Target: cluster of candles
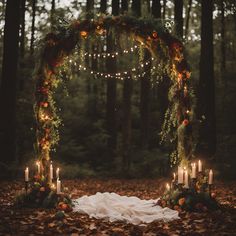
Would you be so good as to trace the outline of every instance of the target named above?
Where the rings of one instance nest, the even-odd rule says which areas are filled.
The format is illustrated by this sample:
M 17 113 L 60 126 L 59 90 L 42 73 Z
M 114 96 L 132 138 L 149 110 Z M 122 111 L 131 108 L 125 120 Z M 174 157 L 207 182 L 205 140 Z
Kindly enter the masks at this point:
M 178 179 L 177 180 L 178 184 L 183 184 L 184 189 L 185 188 L 189 188 L 189 176 L 188 170 L 184 167 L 183 168 L 179 166 L 177 175 Z M 190 176 L 192 179 L 196 179 L 197 177 L 197 167 L 196 163 L 192 163 L 191 166 L 192 167 L 191 176 Z M 208 184 L 211 185 L 213 184 L 213 173 L 212 169 L 210 169 L 208 179 Z M 202 171 L 202 163 L 200 159 L 198 162 L 198 172 L 201 173 Z M 173 181 L 171 182 L 175 182 L 176 180 L 176 175 L 174 172 L 173 177 Z M 170 185 L 167 183 L 166 187 L 168 191 L 169 189 L 170 191 Z
M 57 194 L 60 194 L 61 192 L 61 180 L 59 178 L 59 174 L 60 170 L 58 167 L 56 170 L 56 181 L 57 179 L 56 186 L 56 190 Z M 49 180 L 51 184 L 52 189 L 55 189 L 55 185 L 51 182 L 53 182 L 53 166 L 51 161 L 49 175 Z M 30 168 L 26 167 L 25 172 L 25 182 L 28 183 L 29 181 L 29 169 Z M 36 162 L 37 170 L 37 174 L 40 175 L 40 162 L 38 161 Z

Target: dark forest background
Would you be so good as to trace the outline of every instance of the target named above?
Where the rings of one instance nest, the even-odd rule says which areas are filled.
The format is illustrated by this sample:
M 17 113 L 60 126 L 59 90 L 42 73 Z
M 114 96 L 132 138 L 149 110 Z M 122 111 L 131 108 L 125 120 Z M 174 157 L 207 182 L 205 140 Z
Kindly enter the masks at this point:
M 22 169 L 26 164 L 34 165 L 35 160 L 34 147 L 35 138 L 33 109 L 34 97 L 34 87 L 33 72 L 37 57 L 40 39 L 53 29 L 59 22 L 64 23 L 80 17 L 92 17 L 100 13 L 117 15 L 122 14 L 127 14 L 150 19 L 158 18 L 168 25 L 173 34 L 182 39 L 186 48 L 186 53 L 192 72 L 192 79 L 196 95 L 196 110 L 199 122 L 195 157 L 203 159 L 218 169 L 222 176 L 230 178 L 235 177 L 236 147 L 236 90 L 235 69 L 236 57 L 236 2 L 232 0 L 168 0 L 96 1 L 30 0 L 10 1 L 0 0 L 0 7 L 0 77 L 1 84 L 0 97 L 0 177 L 21 175 Z M 66 177 L 82 177 L 101 176 L 124 177 L 155 177 L 165 175 L 170 171 L 170 144 L 160 145 L 159 135 L 168 103 L 168 86 L 169 80 L 163 74 L 163 81 L 158 85 L 150 80 L 148 74 L 139 80 L 124 79 L 123 81 L 111 80 L 104 78 L 96 79 L 88 73 L 69 68 L 66 75 L 68 82 L 59 86 L 55 95 L 63 123 L 60 129 L 60 141 L 56 152 L 52 154 L 52 160 L 62 167 L 62 174 Z M 94 60 L 88 57 L 84 57 L 84 65 L 89 68 L 98 68 L 102 71 L 117 72 L 127 70 L 132 67 L 140 65 L 140 53 L 139 50 L 113 60 Z M 128 49 L 133 45 L 125 38 L 123 45 L 116 45 L 113 38 L 107 45 L 107 50 L 111 52 Z M 96 53 L 96 41 L 89 37 L 83 43 L 84 52 Z M 144 60 L 149 55 L 144 51 Z

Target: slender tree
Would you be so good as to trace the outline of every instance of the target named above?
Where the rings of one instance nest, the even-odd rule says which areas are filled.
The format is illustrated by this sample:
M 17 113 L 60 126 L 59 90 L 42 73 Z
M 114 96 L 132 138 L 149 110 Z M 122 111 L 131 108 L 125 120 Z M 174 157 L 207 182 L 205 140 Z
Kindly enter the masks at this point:
M 187 12 L 186 17 L 185 32 L 185 39 L 187 39 L 189 27 L 189 23 L 191 10 L 192 6 L 192 0 L 190 0 L 188 1 Z
M 117 103 L 116 105 L 117 89 L 117 82 L 115 78 L 111 78 L 107 80 L 107 106 L 106 110 L 107 124 L 107 130 L 109 135 L 108 142 L 108 147 L 111 157 L 114 159 L 117 142 L 117 124 L 116 113 L 116 109 Z M 108 58 L 106 62 L 107 67 L 107 71 L 110 73 L 114 73 L 116 70 L 116 59 L 114 58 Z M 107 52 L 111 52 L 115 48 L 113 38 L 114 36 L 111 32 L 110 34 L 108 29 L 107 36 Z M 118 15 L 119 13 L 119 0 L 112 0 L 112 15 Z
M 149 140 L 149 125 L 150 105 L 150 87 L 151 89 L 150 82 L 150 64 L 144 66 L 144 69 L 146 73 L 140 80 L 141 91 L 140 98 L 140 108 L 141 122 L 140 127 L 141 125 L 141 144 L 142 148 L 148 148 Z M 150 61 L 151 57 L 151 56 L 149 51 L 145 49 L 144 54 L 144 62 Z
M 175 28 L 175 32 L 178 36 L 182 38 L 183 36 L 183 0 L 174 0 L 174 12 Z
M 132 3 L 131 8 L 133 13 L 136 17 L 140 17 L 141 15 L 141 0 L 132 0 Z
M 161 18 L 161 4 L 160 0 L 153 0 L 152 3 L 152 14 L 154 18 Z
M 200 151 L 204 153 L 208 156 L 214 155 L 216 148 L 216 130 L 215 107 L 215 91 L 214 72 L 213 49 L 213 0 L 201 0 L 201 44 L 200 67 L 199 90 L 199 114 L 204 115 L 205 119 L 201 126 L 200 133 L 200 139 L 202 146 Z
M 100 3 L 100 9 L 101 13 L 105 13 L 104 14 L 106 13 L 107 5 L 107 1 L 105 0 L 101 0 Z
M 121 12 L 123 13 L 128 12 L 128 0 L 121 0 Z
M 7 0 L 6 7 L 5 17 L 4 36 L 3 61 L 2 68 L 2 78 L 0 96 L 1 109 L 3 111 L 0 117 L 0 133 L 1 157 L 2 161 L 7 162 L 11 162 L 15 160 L 16 148 L 16 102 L 17 80 L 18 49 L 19 40 L 20 18 L 20 1 L 15 1 Z
M 166 9 L 166 4 L 167 0 L 163 0 L 163 9 L 162 18 L 165 19 Z
M 30 49 L 30 53 L 32 56 L 34 52 L 34 48 L 35 34 L 35 24 L 36 8 L 37 0 L 32 0 L 32 19 L 31 30 L 31 34 Z
M 21 9 L 20 13 L 21 11 L 20 22 L 21 20 L 20 25 L 20 53 L 22 58 L 24 57 L 25 51 L 25 18 L 26 4 L 26 0 L 21 0 Z
M 51 23 L 51 27 L 53 27 L 55 20 L 55 0 L 52 0 L 51 3 L 51 21 L 50 19 Z
M 221 44 L 220 42 L 221 46 L 221 68 L 222 80 L 225 82 L 223 83 L 226 87 L 227 81 L 222 79 L 224 78 L 223 77 L 225 73 L 226 69 L 226 62 L 225 45 L 225 4 L 224 0 L 220 0 L 221 19 Z

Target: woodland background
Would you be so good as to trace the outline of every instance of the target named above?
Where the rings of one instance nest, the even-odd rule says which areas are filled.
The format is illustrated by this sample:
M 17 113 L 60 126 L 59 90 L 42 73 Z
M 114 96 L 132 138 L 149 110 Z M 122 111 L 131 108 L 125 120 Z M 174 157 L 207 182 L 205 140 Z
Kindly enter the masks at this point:
M 235 68 L 236 56 L 236 2 L 232 0 L 153 0 L 121 1 L 117 0 L 107 1 L 94 1 L 32 0 L 10 1 L 7 10 L 5 0 L 0 1 L 0 72 L 1 89 L 0 94 L 0 177 L 22 177 L 22 171 L 25 165 L 35 162 L 34 145 L 35 137 L 33 109 L 34 97 L 34 87 L 33 72 L 36 61 L 40 40 L 47 33 L 54 29 L 59 22 L 63 24 L 79 17 L 96 15 L 100 12 L 116 15 L 123 14 L 129 14 L 139 17 L 158 18 L 169 25 L 171 31 L 183 40 L 186 50 L 187 58 L 191 67 L 193 84 L 196 94 L 196 111 L 198 115 L 199 126 L 195 128 L 200 131 L 196 138 L 196 158 L 204 159 L 220 172 L 224 178 L 235 178 L 236 132 L 236 92 Z M 68 79 L 65 87 L 63 83 L 54 95 L 60 108 L 59 113 L 63 121 L 60 131 L 61 140 L 57 149 L 52 158 L 63 170 L 61 174 L 68 178 L 81 177 L 156 177 L 166 175 L 170 170 L 169 156 L 170 144 L 160 145 L 159 134 L 168 102 L 168 78 L 164 78 L 161 84 L 152 84 L 148 77 L 144 78 L 139 81 L 117 81 L 115 84 L 104 78 L 96 80 L 87 73 L 81 73 L 77 70 L 70 70 L 67 75 Z M 137 52 L 118 59 L 113 70 L 118 72 L 131 67 L 131 63 L 138 65 L 138 53 Z M 89 67 L 106 69 L 109 64 L 87 59 L 83 62 Z M 94 52 L 95 39 L 89 38 L 83 45 L 85 52 Z M 128 48 L 132 46 L 129 42 L 123 44 Z M 8 36 L 4 43 L 4 34 Z M 117 50 L 118 46 L 112 49 Z

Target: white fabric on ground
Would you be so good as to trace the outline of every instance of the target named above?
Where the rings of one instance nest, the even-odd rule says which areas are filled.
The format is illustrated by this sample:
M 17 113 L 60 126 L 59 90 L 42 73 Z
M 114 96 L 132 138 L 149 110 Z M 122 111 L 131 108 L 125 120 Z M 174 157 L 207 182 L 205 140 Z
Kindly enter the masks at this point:
M 121 196 L 115 193 L 107 193 L 109 192 L 101 193 L 99 192 L 94 195 L 90 196 L 84 196 L 80 198 L 74 200 L 74 205 L 73 210 L 78 212 L 87 214 L 91 217 L 99 219 L 106 219 L 111 222 L 118 221 L 123 221 L 137 225 L 144 223 L 149 223 L 158 220 L 170 221 L 172 220 L 179 219 L 177 211 L 172 210 L 168 208 L 163 208 L 159 206 L 153 206 L 158 200 L 142 200 L 136 197 Z

